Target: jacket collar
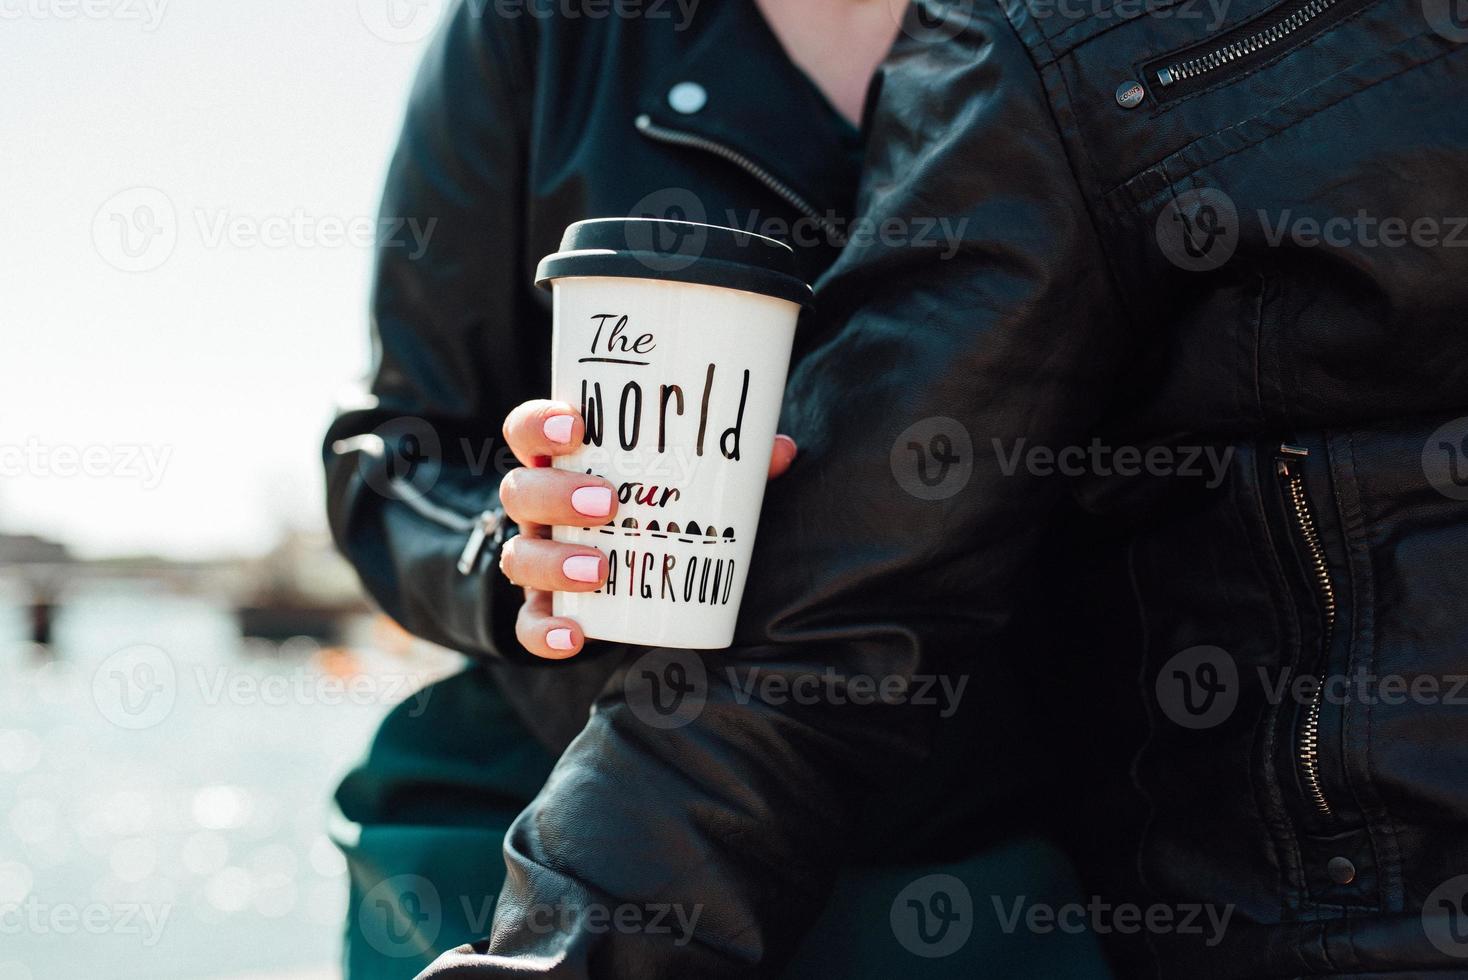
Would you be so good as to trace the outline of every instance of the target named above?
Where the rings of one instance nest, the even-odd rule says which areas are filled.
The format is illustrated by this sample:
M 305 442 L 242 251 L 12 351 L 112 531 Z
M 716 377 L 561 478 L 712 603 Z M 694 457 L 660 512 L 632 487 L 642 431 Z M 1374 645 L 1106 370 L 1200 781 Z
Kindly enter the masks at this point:
M 820 213 L 849 217 L 861 169 L 863 141 L 860 133 L 836 111 L 812 80 L 792 62 L 752 0 L 729 0 L 702 5 L 690 31 L 697 32 L 682 55 L 654 77 L 639 101 L 639 112 L 660 129 L 704 139 L 744 157 L 789 187 Z M 699 85 L 707 97 L 696 111 L 680 111 L 669 99 L 676 86 Z M 748 39 L 745 43 L 731 44 L 729 38 Z

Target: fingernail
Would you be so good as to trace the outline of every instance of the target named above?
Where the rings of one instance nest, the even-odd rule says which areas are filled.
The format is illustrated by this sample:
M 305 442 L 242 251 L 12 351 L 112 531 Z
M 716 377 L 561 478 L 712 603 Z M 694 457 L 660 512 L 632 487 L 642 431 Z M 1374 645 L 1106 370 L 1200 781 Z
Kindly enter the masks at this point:
M 573 508 L 580 514 L 590 517 L 605 517 L 610 514 L 612 505 L 612 494 L 610 488 L 589 486 L 579 488 L 572 493 L 571 500 Z
M 602 560 L 597 556 L 578 555 L 567 558 L 563 563 L 563 573 L 569 580 L 585 583 L 598 583 L 601 578 L 600 569 Z
M 557 628 L 549 631 L 546 635 L 546 643 L 549 648 L 560 651 L 566 651 L 574 649 L 574 639 L 571 629 Z
M 564 445 L 571 442 L 574 424 L 574 417 L 567 415 L 558 415 L 548 418 L 543 424 L 543 431 L 546 438 L 553 443 Z
M 787 435 L 781 434 L 776 436 L 776 442 L 780 442 L 788 444 L 792 452 L 798 451 L 798 447 L 794 439 Z

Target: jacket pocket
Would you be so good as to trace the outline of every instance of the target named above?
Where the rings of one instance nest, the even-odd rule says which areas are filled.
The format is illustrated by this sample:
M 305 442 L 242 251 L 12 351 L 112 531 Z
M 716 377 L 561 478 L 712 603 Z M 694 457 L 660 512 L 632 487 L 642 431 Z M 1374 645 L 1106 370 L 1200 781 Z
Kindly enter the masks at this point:
M 1376 0 L 1283 0 L 1279 4 L 1234 28 L 1153 60 L 1143 66 L 1143 76 L 1155 101 L 1165 104 L 1202 90 L 1243 76 L 1263 65 L 1284 57 Z
M 1338 607 L 1336 588 L 1304 479 L 1303 466 L 1309 450 L 1286 444 L 1282 445 L 1275 465 L 1284 497 L 1285 509 L 1296 547 L 1300 549 L 1321 620 L 1321 632 L 1316 685 L 1300 719 L 1293 743 L 1295 765 L 1308 804 L 1322 817 L 1329 818 L 1335 812 L 1325 787 L 1324 768 L 1326 761 L 1322 756 L 1322 715 L 1325 705 L 1325 680 L 1330 649 L 1333 641 Z

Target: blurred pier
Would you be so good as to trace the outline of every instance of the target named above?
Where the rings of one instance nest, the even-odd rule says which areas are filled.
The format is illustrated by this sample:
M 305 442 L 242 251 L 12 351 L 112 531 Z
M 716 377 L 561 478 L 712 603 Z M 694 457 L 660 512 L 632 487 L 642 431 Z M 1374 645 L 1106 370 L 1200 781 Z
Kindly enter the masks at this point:
M 0 591 L 24 611 L 29 642 L 45 657 L 50 649 L 54 624 L 71 598 L 80 593 L 119 588 L 203 599 L 232 613 L 243 637 L 281 642 L 294 637 L 306 637 L 328 645 L 342 642 L 348 624 L 372 613 L 349 566 L 336 553 L 328 535 L 290 531 L 262 557 L 200 561 L 183 561 L 147 555 L 91 560 L 75 557 L 64 545 L 35 535 L 0 534 Z

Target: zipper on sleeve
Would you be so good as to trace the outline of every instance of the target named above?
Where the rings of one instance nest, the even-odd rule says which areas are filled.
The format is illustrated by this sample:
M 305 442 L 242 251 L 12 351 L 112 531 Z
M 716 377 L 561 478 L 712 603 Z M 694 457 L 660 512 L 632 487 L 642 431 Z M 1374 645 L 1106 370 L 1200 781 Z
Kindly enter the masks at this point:
M 483 512 L 475 522 L 457 564 L 457 571 L 466 576 L 473 574 L 487 546 L 492 543 L 497 544 L 503 542 L 504 528 L 504 512 L 497 509 Z
M 821 214 L 805 199 L 792 188 L 745 155 L 719 142 L 697 135 L 661 126 L 653 122 L 650 116 L 644 114 L 637 117 L 634 122 L 636 129 L 649 138 L 662 143 L 696 149 L 716 155 L 742 169 L 799 212 L 818 224 L 836 246 L 846 245 L 845 237 L 837 225 Z
M 1233 29 L 1144 65 L 1143 76 L 1158 103 L 1171 101 L 1208 86 L 1241 75 L 1302 45 L 1375 0 L 1284 0 L 1267 11 Z
M 1307 493 L 1301 466 L 1309 454 L 1309 450 L 1283 444 L 1277 464 L 1277 471 L 1283 483 L 1287 504 L 1296 534 L 1304 546 L 1310 574 L 1322 614 L 1324 626 L 1321 641 L 1321 663 L 1325 662 L 1333 637 L 1337 605 L 1337 599 L 1325 552 Z M 1296 739 L 1296 753 L 1301 774 L 1312 804 L 1320 815 L 1330 816 L 1333 811 L 1324 789 L 1321 766 L 1320 733 L 1325 678 L 1320 676 Z
M 468 535 L 466 543 L 455 566 L 465 576 L 473 573 L 486 547 L 490 544 L 502 544 L 508 528 L 504 512 L 500 507 L 485 511 L 475 518 L 436 503 L 409 481 L 400 477 L 390 476 L 387 483 L 394 496 L 420 517 L 447 530 Z M 374 433 L 336 441 L 332 447 L 333 453 L 340 456 L 361 452 L 380 459 L 384 455 L 385 447 L 382 438 Z

